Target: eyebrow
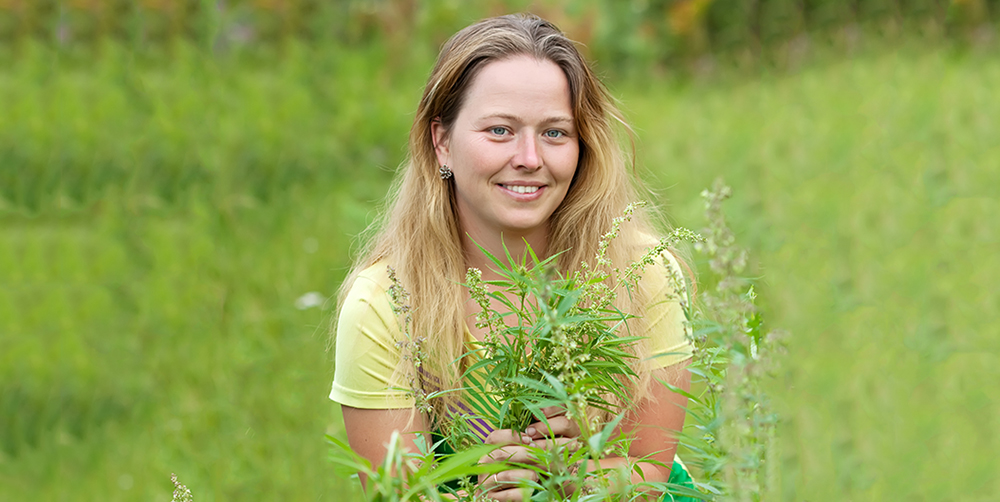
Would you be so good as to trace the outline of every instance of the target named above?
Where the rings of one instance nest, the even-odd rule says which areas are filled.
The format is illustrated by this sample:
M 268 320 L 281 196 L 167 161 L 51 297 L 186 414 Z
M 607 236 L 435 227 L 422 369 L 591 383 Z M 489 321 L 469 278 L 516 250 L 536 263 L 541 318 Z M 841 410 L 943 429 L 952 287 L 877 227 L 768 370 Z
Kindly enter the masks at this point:
M 523 123 L 525 120 L 518 116 L 506 113 L 494 113 L 483 116 L 478 120 L 483 120 L 495 118 L 500 118 L 516 122 Z M 549 117 L 543 120 L 542 123 L 572 123 L 574 122 L 572 118 L 567 116 L 559 115 L 557 116 Z

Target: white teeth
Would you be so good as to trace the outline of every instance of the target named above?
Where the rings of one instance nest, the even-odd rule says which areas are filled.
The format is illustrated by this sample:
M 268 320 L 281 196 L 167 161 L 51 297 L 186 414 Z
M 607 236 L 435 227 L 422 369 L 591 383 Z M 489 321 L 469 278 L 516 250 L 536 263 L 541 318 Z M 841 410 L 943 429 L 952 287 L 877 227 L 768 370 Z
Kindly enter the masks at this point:
M 511 191 L 523 194 L 533 193 L 537 192 L 539 187 L 535 186 L 526 186 L 508 185 L 504 185 L 504 187 Z

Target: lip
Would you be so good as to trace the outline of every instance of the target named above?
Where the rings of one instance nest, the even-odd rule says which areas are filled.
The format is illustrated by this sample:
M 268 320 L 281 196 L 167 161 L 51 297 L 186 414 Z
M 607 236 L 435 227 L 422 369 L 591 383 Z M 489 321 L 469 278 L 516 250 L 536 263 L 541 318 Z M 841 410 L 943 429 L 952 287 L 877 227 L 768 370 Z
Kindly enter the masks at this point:
M 535 200 L 541 197 L 547 186 L 543 183 L 539 182 L 529 182 L 511 181 L 513 182 L 499 183 L 496 185 L 504 194 L 516 200 L 526 202 Z M 538 190 L 532 193 L 521 193 L 508 189 L 507 186 L 519 186 L 538 187 Z
M 514 180 L 507 182 L 501 182 L 496 184 L 508 186 L 534 186 L 541 187 L 546 185 L 545 183 L 538 181 L 521 181 Z

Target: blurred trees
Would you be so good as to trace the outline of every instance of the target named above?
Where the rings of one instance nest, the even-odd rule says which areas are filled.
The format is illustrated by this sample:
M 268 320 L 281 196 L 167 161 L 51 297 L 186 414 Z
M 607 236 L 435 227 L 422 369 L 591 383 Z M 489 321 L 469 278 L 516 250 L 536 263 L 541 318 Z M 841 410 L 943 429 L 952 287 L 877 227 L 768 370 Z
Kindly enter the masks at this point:
M 766 49 L 800 41 L 805 33 L 849 44 L 861 28 L 873 28 L 891 35 L 908 30 L 927 36 L 973 39 L 990 37 L 1000 16 L 1000 0 L 644 0 L 575 2 L 568 0 L 489 0 L 472 6 L 453 1 L 379 0 L 0 0 L 0 39 L 5 47 L 14 47 L 29 38 L 64 48 L 93 47 L 108 39 L 125 41 L 137 48 L 162 49 L 177 40 L 194 41 L 219 52 L 247 46 L 253 49 L 279 48 L 292 39 L 346 45 L 381 43 L 395 49 L 409 48 L 415 37 L 437 43 L 475 18 L 509 12 L 531 11 L 550 19 L 589 48 L 595 57 L 617 63 L 628 61 L 668 63 L 713 54 L 733 56 L 737 61 L 758 59 Z

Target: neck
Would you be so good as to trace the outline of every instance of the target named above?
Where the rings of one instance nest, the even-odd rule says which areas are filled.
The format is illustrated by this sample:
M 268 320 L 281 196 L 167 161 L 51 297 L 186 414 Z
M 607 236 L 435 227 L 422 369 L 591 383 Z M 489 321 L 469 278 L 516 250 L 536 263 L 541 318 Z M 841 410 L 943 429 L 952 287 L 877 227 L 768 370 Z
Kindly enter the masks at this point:
M 470 231 L 463 234 L 462 238 L 465 257 L 467 267 L 477 268 L 483 272 L 483 278 L 488 280 L 500 278 L 494 271 L 496 265 L 482 252 L 481 247 L 502 261 L 506 261 L 507 252 L 517 261 L 528 256 L 527 252 L 528 246 L 540 259 L 546 257 L 548 241 L 548 228 L 542 228 L 529 232 L 496 234 Z

